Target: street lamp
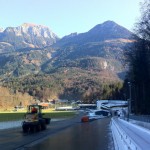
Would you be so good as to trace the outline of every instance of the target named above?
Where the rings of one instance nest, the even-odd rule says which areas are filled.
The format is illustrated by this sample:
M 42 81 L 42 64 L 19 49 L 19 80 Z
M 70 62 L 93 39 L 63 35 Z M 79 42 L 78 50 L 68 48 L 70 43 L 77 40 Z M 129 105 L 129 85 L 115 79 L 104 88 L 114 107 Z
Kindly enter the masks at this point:
M 131 90 L 131 82 L 128 82 L 129 88 L 129 93 L 128 106 L 128 122 L 129 120 L 129 116 L 131 112 L 131 97 L 132 99 Z

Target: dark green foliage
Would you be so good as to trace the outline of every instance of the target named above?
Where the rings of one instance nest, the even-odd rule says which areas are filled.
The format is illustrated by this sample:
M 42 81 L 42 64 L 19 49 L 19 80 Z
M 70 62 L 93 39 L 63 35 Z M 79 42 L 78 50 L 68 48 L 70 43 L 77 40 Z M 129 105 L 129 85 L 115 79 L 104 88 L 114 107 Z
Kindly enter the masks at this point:
M 133 45 L 131 49 L 128 54 L 129 63 L 130 69 L 129 67 L 128 79 L 131 83 L 132 89 L 132 108 L 135 113 L 140 114 L 150 114 L 150 21 L 149 23 L 150 17 L 150 1 L 146 1 L 146 0 L 143 2 L 142 9 L 142 15 L 136 27 L 136 32 L 139 37 Z
M 25 93 L 27 92 L 32 96 L 41 101 L 45 101 L 51 99 L 59 99 L 77 100 L 81 100 L 85 102 L 86 103 L 91 103 L 96 102 L 97 99 L 122 99 L 122 95 L 121 95 L 120 91 L 122 84 L 119 80 L 115 84 L 114 79 L 113 79 L 105 82 L 96 72 L 80 70 L 76 68 L 68 70 L 64 69 L 62 70 L 58 70 L 57 73 L 54 73 L 50 75 L 33 75 L 27 76 L 23 78 L 13 78 L 10 80 L 4 83 L 3 85 L 8 87 L 15 91 L 16 90 L 20 92 Z
M 150 109 L 150 99 L 149 101 L 150 93 L 150 55 L 150 50 L 149 45 L 150 47 L 150 42 L 143 39 L 139 39 L 134 45 L 132 50 L 132 54 L 130 51 L 129 56 L 130 64 L 130 70 L 128 74 L 129 81 L 131 82 L 132 86 L 132 98 L 134 101 L 132 106 L 135 112 L 138 113 L 146 114 L 149 113 L 150 115 L 149 107 Z

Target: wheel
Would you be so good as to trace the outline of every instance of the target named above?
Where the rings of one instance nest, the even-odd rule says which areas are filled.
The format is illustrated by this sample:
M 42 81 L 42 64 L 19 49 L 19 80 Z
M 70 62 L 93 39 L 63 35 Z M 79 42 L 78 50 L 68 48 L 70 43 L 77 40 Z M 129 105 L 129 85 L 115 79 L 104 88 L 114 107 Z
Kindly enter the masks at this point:
M 36 129 L 37 133 L 39 131 L 41 131 L 41 124 L 37 124 Z
M 23 127 L 23 132 L 26 133 L 29 131 L 29 127 L 25 125 L 23 125 L 22 129 Z
M 46 128 L 46 123 L 44 122 L 42 122 L 41 127 L 42 130 L 45 130 Z
M 51 118 L 44 118 L 46 123 L 46 124 L 50 124 Z
M 30 128 L 30 130 L 33 134 L 36 130 L 36 126 L 35 125 L 31 125 Z

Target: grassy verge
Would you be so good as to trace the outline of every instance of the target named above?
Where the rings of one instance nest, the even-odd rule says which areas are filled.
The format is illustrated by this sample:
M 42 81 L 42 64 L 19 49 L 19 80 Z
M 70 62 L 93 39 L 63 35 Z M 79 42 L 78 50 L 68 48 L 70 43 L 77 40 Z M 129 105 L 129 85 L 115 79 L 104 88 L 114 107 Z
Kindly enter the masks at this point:
M 24 119 L 25 112 L 12 112 L 10 113 L 0 113 L 0 122 L 5 121 L 12 121 Z M 44 117 L 51 118 L 63 118 L 76 116 L 74 115 L 77 113 L 69 111 L 64 111 L 58 112 L 60 111 L 56 112 L 58 111 L 53 111 L 49 112 L 45 111 L 47 112 L 42 112 L 44 113 Z

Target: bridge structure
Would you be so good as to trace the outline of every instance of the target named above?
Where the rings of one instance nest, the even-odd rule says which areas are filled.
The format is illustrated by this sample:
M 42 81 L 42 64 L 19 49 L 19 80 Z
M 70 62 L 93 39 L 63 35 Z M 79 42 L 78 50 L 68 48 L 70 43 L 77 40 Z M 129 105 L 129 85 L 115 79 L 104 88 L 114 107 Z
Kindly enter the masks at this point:
M 108 109 L 109 110 L 115 108 L 121 108 L 119 107 L 123 108 L 121 107 L 127 107 L 128 106 L 128 102 L 124 100 L 97 100 L 97 109 Z
M 97 100 L 97 109 L 99 110 L 103 109 L 101 110 L 109 110 L 111 112 L 112 116 L 121 115 L 125 117 L 126 116 L 127 118 L 128 110 L 128 101 L 122 100 Z

